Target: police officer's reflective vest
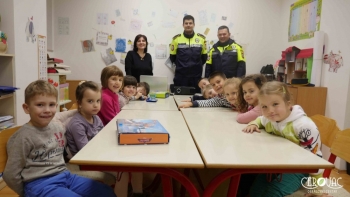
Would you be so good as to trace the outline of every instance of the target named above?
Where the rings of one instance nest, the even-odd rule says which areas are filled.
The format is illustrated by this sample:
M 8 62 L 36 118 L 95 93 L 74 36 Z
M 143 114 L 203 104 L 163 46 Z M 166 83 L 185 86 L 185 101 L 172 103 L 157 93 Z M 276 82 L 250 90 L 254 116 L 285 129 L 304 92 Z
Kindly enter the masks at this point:
M 237 77 L 237 68 L 240 61 L 241 61 L 245 62 L 243 52 L 243 50 L 240 45 L 236 44 L 233 40 L 230 40 L 229 44 L 227 46 L 223 47 L 219 47 L 217 43 L 213 46 L 213 47 L 209 52 L 208 61 L 206 62 L 207 66 L 211 66 L 211 72 L 215 71 L 219 71 L 225 73 L 226 77 L 229 78 L 233 77 Z M 210 64 L 212 65 L 207 65 Z
M 201 77 L 202 73 L 203 65 L 206 62 L 202 62 L 201 57 L 202 54 L 207 54 L 205 40 L 205 36 L 196 32 L 192 38 L 186 38 L 183 33 L 177 35 L 173 37 L 173 40 L 170 46 L 170 55 L 176 55 L 175 66 L 176 64 L 175 75 L 180 75 L 188 77 Z

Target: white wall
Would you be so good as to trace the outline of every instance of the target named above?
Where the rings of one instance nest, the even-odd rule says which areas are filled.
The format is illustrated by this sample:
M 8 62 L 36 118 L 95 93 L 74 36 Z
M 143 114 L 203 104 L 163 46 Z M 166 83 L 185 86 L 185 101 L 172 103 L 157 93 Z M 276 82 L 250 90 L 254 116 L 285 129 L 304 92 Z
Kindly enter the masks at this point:
M 14 48 L 15 60 L 16 70 L 15 68 L 16 83 L 16 87 L 19 87 L 21 89 L 16 91 L 17 115 L 17 124 L 20 125 L 25 123 L 29 120 L 29 116 L 23 112 L 22 105 L 24 102 L 24 91 L 27 85 L 33 81 L 38 80 L 38 46 L 37 42 L 32 43 L 31 41 L 27 42 L 26 39 L 25 29 L 28 18 L 33 17 L 35 33 L 42 35 L 46 35 L 46 0 L 13 0 L 13 10 L 15 31 L 13 37 L 14 35 L 15 43 Z
M 101 58 L 100 51 L 110 47 L 115 49 L 115 38 L 122 37 L 129 39 L 133 41 L 137 33 L 129 32 L 130 20 L 135 19 L 143 20 L 142 28 L 140 33 L 144 34 L 148 37 L 148 41 L 157 44 L 169 44 L 173 36 L 183 32 L 182 22 L 183 12 L 193 15 L 196 23 L 195 32 L 203 33 L 208 26 L 210 30 L 206 40 L 216 40 L 217 28 L 221 25 L 229 25 L 232 21 L 233 25 L 231 29 L 232 34 L 237 42 L 246 46 L 245 54 L 247 63 L 247 74 L 259 72 L 262 66 L 268 64 L 274 64 L 276 60 L 280 57 L 280 45 L 281 39 L 280 32 L 280 0 L 267 0 L 263 1 L 223 0 L 214 1 L 202 0 L 194 0 L 190 1 L 184 0 L 173 1 L 153 0 L 134 0 L 126 2 L 121 0 L 109 0 L 93 1 L 77 0 L 73 1 L 65 0 L 53 1 L 54 12 L 54 47 L 53 56 L 63 59 L 64 63 L 71 66 L 72 74 L 67 77 L 70 79 L 85 79 L 99 81 L 100 73 L 105 65 Z M 96 30 L 106 32 L 113 35 L 113 40 L 109 42 L 108 47 L 101 46 L 95 44 L 95 52 L 86 53 L 82 53 L 81 40 L 96 38 Z M 173 76 L 173 72 L 164 65 L 165 59 L 155 59 L 154 54 L 154 48 L 149 47 L 149 51 L 153 57 L 155 62 L 154 75 L 168 76 L 169 83 L 172 83 Z M 57 35 L 58 29 L 58 17 L 69 17 L 69 26 L 70 30 L 69 35 Z M 97 13 L 108 13 L 108 25 L 97 25 L 96 20 Z M 201 26 L 198 12 L 206 9 L 209 23 L 210 24 Z M 161 27 L 162 21 L 175 22 L 175 28 L 165 28 Z M 124 70 L 124 65 L 119 64 L 120 54 L 116 52 L 116 56 L 119 61 L 115 64 Z M 216 13 L 216 20 L 214 23 L 210 22 L 211 14 Z M 170 9 L 178 13 L 177 17 L 169 16 Z M 139 9 L 139 16 L 133 16 L 133 9 Z M 116 17 L 115 10 L 121 10 L 121 17 Z M 220 20 L 222 16 L 227 16 L 227 21 Z M 110 20 L 115 20 L 117 24 L 111 25 Z M 153 26 L 148 27 L 147 23 L 153 21 Z M 152 11 L 156 11 L 156 16 L 152 17 Z
M 337 73 L 332 72 L 328 72 L 329 65 L 323 64 L 321 85 L 328 88 L 326 110 L 326 116 L 336 120 L 340 129 L 349 128 L 350 126 L 350 121 L 347 119 L 350 115 L 350 102 L 349 98 L 350 94 L 349 90 L 350 84 L 350 76 L 349 78 L 350 68 L 348 65 L 350 64 L 350 43 L 348 34 L 350 31 L 350 25 L 349 21 L 350 15 L 350 1 L 346 0 L 322 0 L 322 6 L 320 30 L 325 32 L 325 54 L 329 54 L 331 50 L 336 53 L 340 50 L 344 60 L 343 67 L 339 68 Z M 281 8 L 281 20 L 283 21 L 281 26 L 282 32 L 282 50 L 283 50 L 290 46 L 295 46 L 299 48 L 313 48 L 313 39 L 309 39 L 292 42 L 288 42 L 288 27 L 289 21 L 290 5 L 296 1 L 294 0 L 283 0 Z M 339 169 L 345 169 L 345 162 L 341 162 L 338 158 L 335 165 Z M 329 150 L 324 150 L 325 158 L 328 158 Z

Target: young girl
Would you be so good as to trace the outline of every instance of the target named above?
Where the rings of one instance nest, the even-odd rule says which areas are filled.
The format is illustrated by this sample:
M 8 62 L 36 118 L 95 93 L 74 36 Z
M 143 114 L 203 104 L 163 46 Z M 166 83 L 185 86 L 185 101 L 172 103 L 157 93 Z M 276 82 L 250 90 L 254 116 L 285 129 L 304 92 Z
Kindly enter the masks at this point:
M 266 79 L 263 75 L 259 74 L 254 74 L 248 76 L 243 79 L 242 80 L 239 86 L 238 103 L 239 113 L 236 118 L 237 122 L 242 124 L 246 124 L 254 120 L 259 116 L 261 115 L 261 110 L 257 103 L 259 103 L 258 98 L 259 90 L 262 86 L 267 80 Z
M 102 70 L 101 75 L 101 79 L 100 77 L 102 88 L 102 96 L 101 109 L 98 115 L 102 121 L 104 125 L 108 124 L 120 111 L 119 100 L 118 94 L 117 94 L 122 86 L 123 80 L 123 73 L 118 67 L 113 65 L 114 66 L 107 66 Z
M 196 95 L 196 94 L 189 98 L 182 101 L 183 102 L 189 102 L 197 100 L 203 100 L 210 99 L 217 96 L 218 95 L 213 88 L 212 85 L 208 84 L 202 89 L 202 96 L 198 95 Z
M 223 87 L 224 90 L 224 94 L 227 101 L 232 105 L 232 109 L 237 110 L 238 103 L 237 102 L 237 98 L 240 82 L 241 84 L 241 79 L 239 78 L 231 78 L 226 80 Z
M 101 104 L 101 93 L 99 88 L 96 83 L 91 81 L 82 82 L 78 86 L 76 90 L 76 99 L 78 106 L 78 113 L 75 114 L 70 121 L 66 126 L 67 131 L 66 132 L 67 144 L 70 152 L 73 156 L 83 148 L 104 126 L 101 120 L 97 114 L 100 110 Z
M 119 102 L 120 108 L 122 108 L 127 104 L 128 104 L 130 100 L 136 100 L 142 97 L 142 93 L 136 92 L 137 81 L 135 77 L 127 75 L 126 75 L 123 80 L 123 84 L 122 91 L 118 93 L 119 98 Z
M 286 85 L 280 82 L 272 81 L 273 82 L 268 82 L 260 89 L 259 98 L 259 104 L 262 110 L 263 116 L 258 117 L 255 121 L 252 122 L 242 131 L 247 133 L 260 132 L 260 129 L 265 129 L 268 133 L 280 136 L 286 138 L 291 141 L 319 156 L 322 157 L 320 135 L 316 126 L 312 120 L 306 116 L 301 106 L 297 105 L 292 106 L 290 100 L 291 97 Z M 280 179 L 281 174 L 269 183 L 265 174 L 259 174 L 256 179 L 250 191 L 250 196 L 262 196 L 261 193 L 265 196 L 285 196 L 293 193 L 301 187 L 301 181 L 303 177 L 308 177 L 307 174 L 298 173 L 294 174 L 283 174 L 281 182 L 276 181 Z M 320 170 L 319 172 L 311 175 L 312 177 L 319 178 L 323 175 Z
M 148 83 L 146 82 L 141 82 L 137 84 L 137 93 L 141 93 L 143 97 L 142 98 L 142 99 L 146 99 L 148 96 L 150 91 L 150 87 Z

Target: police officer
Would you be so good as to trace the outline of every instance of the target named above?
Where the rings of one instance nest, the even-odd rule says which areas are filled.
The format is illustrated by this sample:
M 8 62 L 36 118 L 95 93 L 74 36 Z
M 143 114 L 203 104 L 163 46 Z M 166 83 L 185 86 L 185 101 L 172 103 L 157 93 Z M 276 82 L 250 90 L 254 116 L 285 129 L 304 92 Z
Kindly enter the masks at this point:
M 184 32 L 181 34 L 175 35 L 170 46 L 170 60 L 176 65 L 174 81 L 174 86 L 182 86 L 195 87 L 197 92 L 200 92 L 200 88 L 197 86 L 198 82 L 201 78 L 203 69 L 203 65 L 207 59 L 207 54 L 206 47 L 205 36 L 199 33 L 194 32 L 195 21 L 192 15 L 187 15 L 183 18 L 183 22 Z
M 230 34 L 228 26 L 220 26 L 218 29 L 218 34 L 217 34 L 219 41 L 210 49 L 207 62 L 206 63 L 205 77 L 209 77 L 212 72 L 217 71 L 223 72 L 227 78 L 236 77 L 244 77 L 246 73 L 246 65 L 244 57 L 244 53 L 242 47 L 234 42 L 235 41 L 230 38 Z

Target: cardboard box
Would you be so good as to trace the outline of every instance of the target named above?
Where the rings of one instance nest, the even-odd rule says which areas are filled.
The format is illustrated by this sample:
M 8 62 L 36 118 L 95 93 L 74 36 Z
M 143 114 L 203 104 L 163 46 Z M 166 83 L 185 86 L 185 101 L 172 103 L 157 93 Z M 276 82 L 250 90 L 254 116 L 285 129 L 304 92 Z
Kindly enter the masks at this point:
M 165 144 L 169 143 L 170 136 L 166 129 L 160 124 L 158 120 L 142 119 L 117 119 L 118 144 Z

